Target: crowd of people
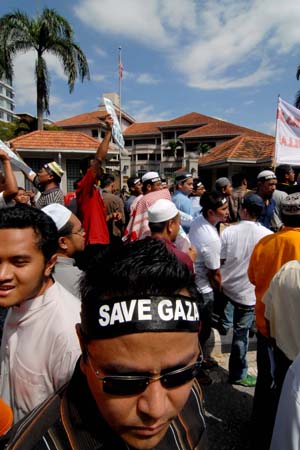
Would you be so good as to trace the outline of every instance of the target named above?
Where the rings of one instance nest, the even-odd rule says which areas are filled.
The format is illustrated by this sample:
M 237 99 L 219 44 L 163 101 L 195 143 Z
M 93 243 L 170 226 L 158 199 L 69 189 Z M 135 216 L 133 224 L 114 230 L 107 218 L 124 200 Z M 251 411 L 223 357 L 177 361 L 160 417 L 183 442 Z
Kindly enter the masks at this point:
M 208 355 L 207 344 L 213 327 L 223 336 L 232 328 L 233 334 L 227 381 L 234 386 L 255 387 L 252 416 L 252 450 L 299 450 L 300 336 L 298 325 L 300 269 L 300 189 L 291 166 L 264 169 L 257 173 L 256 186 L 249 190 L 246 173 L 216 179 L 211 189 L 206 190 L 203 181 L 182 170 L 177 173 L 172 187 L 155 171 L 146 172 L 142 177 L 132 176 L 118 194 L 114 175 L 105 173 L 103 166 L 112 136 L 113 119 L 108 115 L 105 120 L 107 131 L 94 157 L 85 159 L 81 166 L 82 178 L 76 181 L 74 194 L 65 196 L 59 187 L 64 170 L 54 161 L 44 164 L 38 173 L 31 172 L 27 177 L 34 187 L 30 191 L 18 186 L 8 155 L 0 150 L 3 171 L 0 196 L 0 320 L 1 324 L 0 395 L 0 448 L 13 449 L 153 449 L 208 449 L 201 387 L 212 382 L 208 370 L 218 363 Z M 248 374 L 247 355 L 250 333 L 254 328 L 257 335 L 257 377 Z

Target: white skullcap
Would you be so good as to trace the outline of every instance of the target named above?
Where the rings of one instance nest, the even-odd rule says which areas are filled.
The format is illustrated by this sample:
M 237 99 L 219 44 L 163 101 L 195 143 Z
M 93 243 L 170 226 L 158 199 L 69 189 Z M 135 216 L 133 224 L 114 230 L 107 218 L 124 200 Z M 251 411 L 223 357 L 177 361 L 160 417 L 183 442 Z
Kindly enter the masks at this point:
M 168 220 L 173 219 L 179 212 L 175 205 L 172 201 L 165 199 L 159 199 L 153 204 L 149 207 L 148 212 L 148 218 L 149 222 L 153 223 L 157 223 L 164 222 Z
M 70 218 L 72 213 L 69 209 L 60 204 L 54 203 L 48 205 L 41 209 L 44 212 L 50 217 L 52 218 L 52 219 L 55 223 L 58 231 L 66 225 Z
M 142 183 L 147 182 L 145 181 L 153 182 L 160 181 L 161 179 L 158 173 L 156 172 L 151 171 L 146 173 L 142 176 Z
M 257 177 L 258 181 L 260 179 L 270 180 L 268 179 L 275 179 L 277 178 L 274 172 L 270 170 L 264 170 L 258 174 Z

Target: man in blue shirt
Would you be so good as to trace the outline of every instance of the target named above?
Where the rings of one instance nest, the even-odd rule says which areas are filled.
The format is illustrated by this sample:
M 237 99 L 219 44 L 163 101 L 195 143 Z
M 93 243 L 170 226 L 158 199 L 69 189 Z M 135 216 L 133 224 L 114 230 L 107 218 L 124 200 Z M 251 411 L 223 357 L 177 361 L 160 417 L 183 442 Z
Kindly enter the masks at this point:
M 193 190 L 193 178 L 190 173 L 184 172 L 185 173 L 178 174 L 175 178 L 175 183 L 176 189 L 172 199 L 181 214 L 181 223 L 185 231 L 188 232 L 189 230 L 190 224 L 192 220 L 194 211 L 193 207 L 193 203 L 189 197 Z
M 274 172 L 270 170 L 264 170 L 258 174 L 257 179 L 257 193 L 263 200 L 265 205 L 261 214 L 258 219 L 259 222 L 267 228 L 271 230 L 272 220 L 274 214 L 276 203 L 272 197 L 277 185 L 277 178 Z

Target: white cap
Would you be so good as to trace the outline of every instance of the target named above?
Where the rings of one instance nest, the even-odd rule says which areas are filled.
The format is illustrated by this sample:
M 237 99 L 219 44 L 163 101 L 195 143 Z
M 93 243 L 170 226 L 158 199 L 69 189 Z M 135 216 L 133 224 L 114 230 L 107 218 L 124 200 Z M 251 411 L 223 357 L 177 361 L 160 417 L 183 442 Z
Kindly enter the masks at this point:
M 41 209 L 42 211 L 52 218 L 52 219 L 55 223 L 58 231 L 66 225 L 70 218 L 72 213 L 69 209 L 60 204 L 54 203 L 48 205 Z
M 268 179 L 275 179 L 277 178 L 274 172 L 270 170 L 264 170 L 258 174 L 257 177 L 258 181 L 260 179 L 270 180 Z
M 145 181 L 154 182 L 162 180 L 157 172 L 151 172 L 153 171 L 145 173 L 142 177 L 142 183 L 147 182 Z
M 149 207 L 148 212 L 148 218 L 149 222 L 153 223 L 157 223 L 164 222 L 168 220 L 173 219 L 179 212 L 175 205 L 172 201 L 165 199 L 159 199 L 153 204 Z

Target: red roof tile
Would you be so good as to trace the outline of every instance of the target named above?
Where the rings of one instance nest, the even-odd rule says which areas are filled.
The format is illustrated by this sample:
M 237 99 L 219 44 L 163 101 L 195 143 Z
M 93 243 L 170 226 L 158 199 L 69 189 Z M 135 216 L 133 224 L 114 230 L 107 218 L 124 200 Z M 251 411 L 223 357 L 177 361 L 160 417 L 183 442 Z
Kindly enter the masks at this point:
M 246 135 L 237 137 L 219 145 L 199 159 L 199 165 L 203 166 L 214 163 L 223 162 L 229 162 L 229 160 L 258 161 L 269 158 L 272 158 L 274 154 L 274 148 L 275 140 L 272 136 L 264 138 Z
M 55 122 L 55 126 L 61 127 L 74 126 L 95 125 L 99 126 L 99 124 L 101 121 L 107 114 L 106 110 L 104 110 L 98 109 L 98 110 L 73 116 L 69 118 L 59 121 Z
M 253 136 L 270 137 L 269 135 L 237 125 L 224 121 L 214 119 L 211 123 L 197 128 L 180 135 L 179 138 L 184 138 L 195 137 L 193 138 L 201 137 L 228 136 L 235 136 L 245 134 Z
M 81 132 L 59 131 L 37 131 L 17 137 L 9 142 L 15 145 L 16 149 L 20 148 L 25 149 L 65 149 L 96 150 L 99 144 L 99 141 Z
M 160 121 L 158 122 L 145 122 L 135 123 L 131 125 L 127 128 L 126 129 L 123 134 L 126 136 L 136 135 L 151 134 L 161 134 L 160 127 L 163 125 L 168 123 L 170 121 Z
M 209 123 L 217 119 L 195 112 L 192 112 L 178 117 L 174 119 L 167 121 L 167 125 L 173 126 L 174 125 L 201 125 Z

